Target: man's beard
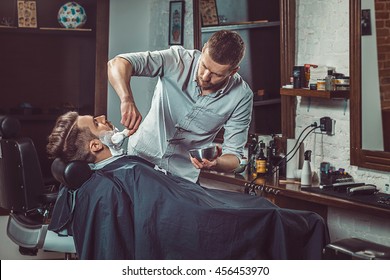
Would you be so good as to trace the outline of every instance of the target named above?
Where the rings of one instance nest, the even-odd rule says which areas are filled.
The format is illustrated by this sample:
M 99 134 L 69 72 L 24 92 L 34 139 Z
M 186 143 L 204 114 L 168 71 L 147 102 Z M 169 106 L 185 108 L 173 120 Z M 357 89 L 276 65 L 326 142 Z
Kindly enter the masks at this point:
M 208 82 L 203 81 L 201 77 L 198 76 L 197 80 L 199 85 L 202 91 L 203 90 L 212 90 L 216 91 L 220 89 L 226 82 L 227 78 L 216 84 L 215 84 Z

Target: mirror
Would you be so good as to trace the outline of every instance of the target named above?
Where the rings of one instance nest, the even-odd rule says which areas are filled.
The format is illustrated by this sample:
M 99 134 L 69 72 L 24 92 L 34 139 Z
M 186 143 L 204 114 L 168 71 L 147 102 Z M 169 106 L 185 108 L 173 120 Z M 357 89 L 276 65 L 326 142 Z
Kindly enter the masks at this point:
M 366 129 L 364 116 L 368 114 L 366 109 L 364 109 L 366 97 L 363 98 L 362 90 L 367 86 L 367 78 L 363 74 L 367 71 L 362 71 L 363 60 L 362 51 L 364 45 L 365 49 L 367 46 L 363 44 L 361 23 L 362 3 L 366 4 L 365 0 L 358 1 L 354 0 L 350 0 L 350 78 L 351 88 L 350 107 L 351 151 L 351 165 L 382 171 L 390 171 L 390 152 L 381 151 L 371 147 L 365 141 L 363 145 L 363 133 Z M 378 57 L 371 53 L 370 58 Z M 378 134 L 372 133 L 378 139 Z
M 362 79 L 361 83 L 362 107 L 362 149 L 374 150 L 390 152 L 390 122 L 390 104 L 389 100 L 390 93 L 388 67 L 388 32 L 385 19 L 383 18 L 383 14 L 388 13 L 388 6 L 377 4 L 375 0 L 362 0 L 361 3 L 361 51 Z

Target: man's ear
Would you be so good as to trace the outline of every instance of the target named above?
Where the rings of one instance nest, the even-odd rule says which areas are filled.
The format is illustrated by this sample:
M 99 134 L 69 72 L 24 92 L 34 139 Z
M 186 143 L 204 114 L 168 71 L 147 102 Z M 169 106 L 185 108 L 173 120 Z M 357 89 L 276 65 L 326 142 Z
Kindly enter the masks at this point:
M 241 66 L 238 66 L 232 70 L 231 71 L 230 76 L 232 76 L 239 71 L 240 67 Z
M 95 152 L 95 153 L 100 151 L 104 149 L 104 146 L 102 142 L 98 139 L 94 139 L 90 141 L 89 146 L 91 152 Z
M 207 47 L 207 42 L 203 45 L 202 50 L 203 53 L 206 49 Z

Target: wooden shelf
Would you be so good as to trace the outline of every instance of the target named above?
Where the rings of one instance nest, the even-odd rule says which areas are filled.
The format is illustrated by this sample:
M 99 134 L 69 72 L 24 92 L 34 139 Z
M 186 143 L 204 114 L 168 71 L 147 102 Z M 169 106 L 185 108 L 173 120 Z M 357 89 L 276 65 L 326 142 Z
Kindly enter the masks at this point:
M 312 97 L 316 98 L 333 99 L 349 99 L 350 92 L 348 90 L 338 91 L 322 91 L 318 90 L 300 89 L 287 89 L 284 88 L 280 89 L 280 94 L 286 96 L 293 96 Z
M 37 34 L 62 34 L 60 35 L 67 34 L 80 34 L 91 35 L 91 34 L 93 30 L 92 29 L 84 28 L 73 28 L 75 29 L 56 27 L 50 27 L 28 28 L 20 28 L 12 26 L 1 26 L 0 31 L 0 33 L 16 33 Z
M 93 29 L 79 28 L 68 28 L 52 27 L 41 27 L 38 29 L 43 30 L 56 31 L 77 32 L 91 32 L 92 30 Z
M 367 197 L 361 197 L 357 198 L 351 197 L 331 196 L 326 194 L 326 192 L 309 192 L 307 188 L 303 188 L 294 181 L 288 180 L 281 180 L 275 181 L 272 177 L 267 179 L 265 185 L 269 191 L 260 191 L 257 195 L 262 195 L 267 197 L 276 199 L 275 204 L 279 204 L 277 199 L 285 198 L 288 205 L 279 205 L 280 207 L 313 211 L 321 214 L 316 208 L 312 209 L 300 208 L 303 207 L 318 205 L 316 206 L 334 207 L 356 211 L 360 213 L 366 213 L 372 215 L 388 218 L 390 214 L 390 210 L 387 206 L 375 203 Z M 226 173 L 222 173 L 211 171 L 202 170 L 200 174 L 200 179 L 207 179 L 226 184 L 219 184 L 224 190 L 245 193 L 245 183 L 263 184 L 265 182 L 252 181 L 252 178 L 249 178 L 247 172 L 242 174 Z M 314 184 L 313 187 L 319 191 L 318 184 Z
M 203 27 L 201 29 L 202 33 L 213 32 L 218 31 L 222 29 L 227 30 L 231 30 L 250 29 L 263 28 L 276 26 L 280 26 L 280 22 L 278 21 L 269 22 L 264 21 L 264 22 L 247 23 L 237 24 L 222 24 L 217 26 Z
M 263 106 L 271 105 L 276 104 L 280 104 L 281 102 L 280 98 L 276 98 L 278 99 L 271 99 L 259 100 L 255 100 L 253 105 L 254 107 Z

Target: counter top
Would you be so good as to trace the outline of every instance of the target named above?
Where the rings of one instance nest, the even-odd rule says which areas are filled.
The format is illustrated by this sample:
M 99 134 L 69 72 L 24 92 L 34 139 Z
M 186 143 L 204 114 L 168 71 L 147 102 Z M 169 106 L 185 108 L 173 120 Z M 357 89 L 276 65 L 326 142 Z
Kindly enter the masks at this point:
M 283 178 L 261 178 L 254 181 L 248 179 L 248 175 L 244 175 L 229 173 L 220 173 L 212 171 L 202 171 L 200 177 L 236 185 L 237 189 L 235 191 L 244 193 L 249 188 L 254 189 L 258 195 L 272 196 L 289 198 L 321 205 L 346 209 L 388 218 L 390 217 L 390 205 L 382 204 L 377 201 L 384 199 L 390 199 L 390 194 L 379 193 L 372 195 L 347 196 L 347 194 L 338 192 L 331 190 L 324 190 L 320 189 L 318 184 L 308 188 L 300 186 L 299 181 L 286 180 Z

